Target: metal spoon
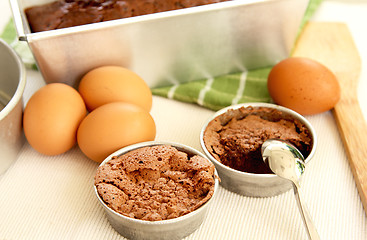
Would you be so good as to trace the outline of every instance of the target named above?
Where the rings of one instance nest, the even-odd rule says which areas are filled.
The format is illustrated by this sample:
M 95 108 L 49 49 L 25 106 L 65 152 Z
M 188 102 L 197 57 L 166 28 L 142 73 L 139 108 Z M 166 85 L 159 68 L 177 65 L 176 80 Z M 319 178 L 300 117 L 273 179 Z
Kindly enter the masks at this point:
M 303 221 L 306 227 L 309 238 L 315 240 L 320 239 L 316 229 L 313 223 L 310 215 L 307 209 L 305 202 L 302 200 L 299 182 L 299 179 L 303 173 L 305 169 L 304 158 L 297 148 L 285 141 L 277 139 L 269 139 L 264 142 L 261 149 L 262 155 L 264 161 L 276 175 L 289 180 L 293 183 L 294 192 L 297 202 L 300 211 L 302 216 Z

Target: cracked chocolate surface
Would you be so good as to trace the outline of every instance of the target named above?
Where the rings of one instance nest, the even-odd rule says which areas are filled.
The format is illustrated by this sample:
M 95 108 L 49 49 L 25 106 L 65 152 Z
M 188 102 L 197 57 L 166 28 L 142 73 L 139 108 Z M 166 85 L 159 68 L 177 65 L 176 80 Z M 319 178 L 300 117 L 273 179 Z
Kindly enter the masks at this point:
M 37 32 L 57 29 L 81 25 L 106 21 L 119 19 L 143 15 L 192 7 L 214 3 L 228 1 L 228 0 L 159 0 L 60 0 L 49 3 L 35 6 L 24 9 L 32 32 Z
M 261 154 L 261 145 L 268 139 L 272 138 L 285 140 L 291 143 L 298 148 L 305 158 L 310 154 L 312 143 L 312 139 L 308 128 L 298 120 L 278 110 L 264 107 L 260 107 L 256 108 L 252 107 L 242 107 L 235 110 L 230 110 L 212 120 L 208 125 L 204 133 L 204 142 L 206 147 L 209 151 L 217 160 L 225 165 L 237 170 L 250 173 L 266 174 L 272 172 L 268 166 L 263 161 Z
M 170 219 L 181 216 L 193 211 L 201 206 L 211 198 L 214 192 L 215 179 L 214 178 L 214 165 L 206 159 L 198 155 L 190 156 L 186 153 L 178 150 L 172 146 L 164 145 L 140 148 L 119 156 L 112 159 L 98 168 L 95 178 L 95 185 L 100 196 L 106 204 L 110 208 L 119 213 L 132 218 L 151 221 Z

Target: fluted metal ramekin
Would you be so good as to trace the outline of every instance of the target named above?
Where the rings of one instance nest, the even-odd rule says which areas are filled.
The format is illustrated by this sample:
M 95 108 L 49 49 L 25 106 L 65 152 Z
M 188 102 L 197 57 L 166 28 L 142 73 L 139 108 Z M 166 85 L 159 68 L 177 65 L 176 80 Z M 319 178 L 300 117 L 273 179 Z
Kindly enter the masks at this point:
M 107 206 L 98 194 L 96 186 L 94 188 L 97 197 L 104 209 L 107 217 L 112 227 L 123 236 L 132 239 L 137 239 L 142 240 L 146 239 L 153 240 L 168 240 L 181 239 L 189 235 L 199 228 L 206 216 L 207 211 L 216 194 L 218 188 L 219 182 L 217 177 L 215 177 L 215 184 L 213 196 L 205 203 L 200 207 L 194 211 L 185 215 L 173 219 L 157 221 L 149 221 L 131 218 L 118 213 Z M 132 145 L 121 149 L 113 153 L 102 162 L 100 166 L 106 164 L 114 156 L 119 156 L 136 149 L 144 147 L 160 145 L 169 145 L 174 147 L 180 151 L 186 152 L 189 156 L 197 155 L 207 158 L 206 156 L 197 150 L 182 144 L 170 142 L 149 141 Z M 217 175 L 216 170 L 214 175 Z

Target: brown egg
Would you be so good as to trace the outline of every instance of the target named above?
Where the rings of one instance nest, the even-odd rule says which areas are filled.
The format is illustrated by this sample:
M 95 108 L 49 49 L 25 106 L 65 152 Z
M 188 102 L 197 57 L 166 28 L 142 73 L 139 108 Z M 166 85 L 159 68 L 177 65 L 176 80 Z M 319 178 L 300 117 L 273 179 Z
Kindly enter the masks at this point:
M 25 107 L 23 121 L 25 135 L 30 145 L 39 152 L 48 155 L 57 155 L 65 152 L 75 145 L 77 129 L 81 121 L 86 115 L 87 111 L 83 100 L 79 93 L 73 88 L 65 84 L 59 83 L 53 83 L 44 86 L 32 95 Z
M 311 59 L 298 57 L 293 57 L 284 60 L 275 65 L 272 69 L 268 77 L 268 81 L 267 85 L 269 93 L 275 103 L 289 108 L 303 115 L 308 115 L 320 113 L 332 109 L 338 101 L 340 97 L 340 86 L 334 74 L 326 67 L 318 62 Z
M 112 102 L 97 108 L 84 118 L 78 129 L 77 138 L 78 143 L 81 150 L 87 157 L 99 163 L 112 153 L 117 150 L 128 145 L 140 142 L 155 140 L 156 128 L 155 123 L 149 112 L 136 105 L 122 102 Z
M 104 66 L 92 70 L 89 72 L 82 78 L 78 88 L 79 92 L 82 96 L 86 104 L 89 111 L 91 111 L 104 104 L 118 101 L 132 103 L 141 107 L 150 112 L 152 105 L 152 94 L 150 89 L 143 79 L 141 78 L 135 73 L 125 68 L 117 66 Z

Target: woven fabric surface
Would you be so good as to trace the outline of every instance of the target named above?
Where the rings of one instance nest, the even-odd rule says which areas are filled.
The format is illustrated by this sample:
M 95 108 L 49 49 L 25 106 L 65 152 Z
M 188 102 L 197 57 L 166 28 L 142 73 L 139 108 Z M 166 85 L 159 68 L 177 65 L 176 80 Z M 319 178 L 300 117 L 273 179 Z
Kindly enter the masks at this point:
M 96 240 L 104 239 L 115 240 L 127 239 L 117 233 L 110 225 L 94 193 L 93 180 L 98 164 L 85 157 L 78 147 L 58 156 L 47 156 L 37 153 L 27 142 L 21 151 L 17 160 L 0 178 L 0 240 L 24 239 L 47 240 L 81 239 Z M 336 123 L 331 111 L 306 117 L 315 128 L 318 138 L 318 145 L 315 155 L 308 165 L 301 182 L 304 198 L 321 238 L 322 239 L 343 240 L 347 239 L 360 240 L 367 240 L 367 220 L 347 159 Z M 292 190 L 277 196 L 265 198 L 255 198 L 238 195 L 219 186 L 218 193 L 209 209 L 206 217 L 200 228 L 184 240 L 265 240 L 308 240 L 307 235 Z M 189 104 L 179 101 L 172 101 L 164 97 L 154 96 L 151 113 L 157 124 L 157 140 L 178 142 L 200 150 L 199 136 L 203 125 L 213 115 L 213 111 L 195 104 Z M 362 56 L 366 56 L 363 24 L 367 19 L 366 14 L 367 4 L 357 1 L 324 0 L 311 20 L 321 21 L 344 21 L 349 22 Z M 25 104 L 35 91 L 45 84 L 40 73 L 27 69 L 27 85 L 24 96 Z M 0 8 L 0 18 L 5 18 L 4 26 L 8 19 L 10 9 Z M 7 1 L 0 1 L 0 6 L 6 5 Z M 361 78 L 365 83 L 367 78 Z M 366 105 L 366 101 L 360 103 Z

